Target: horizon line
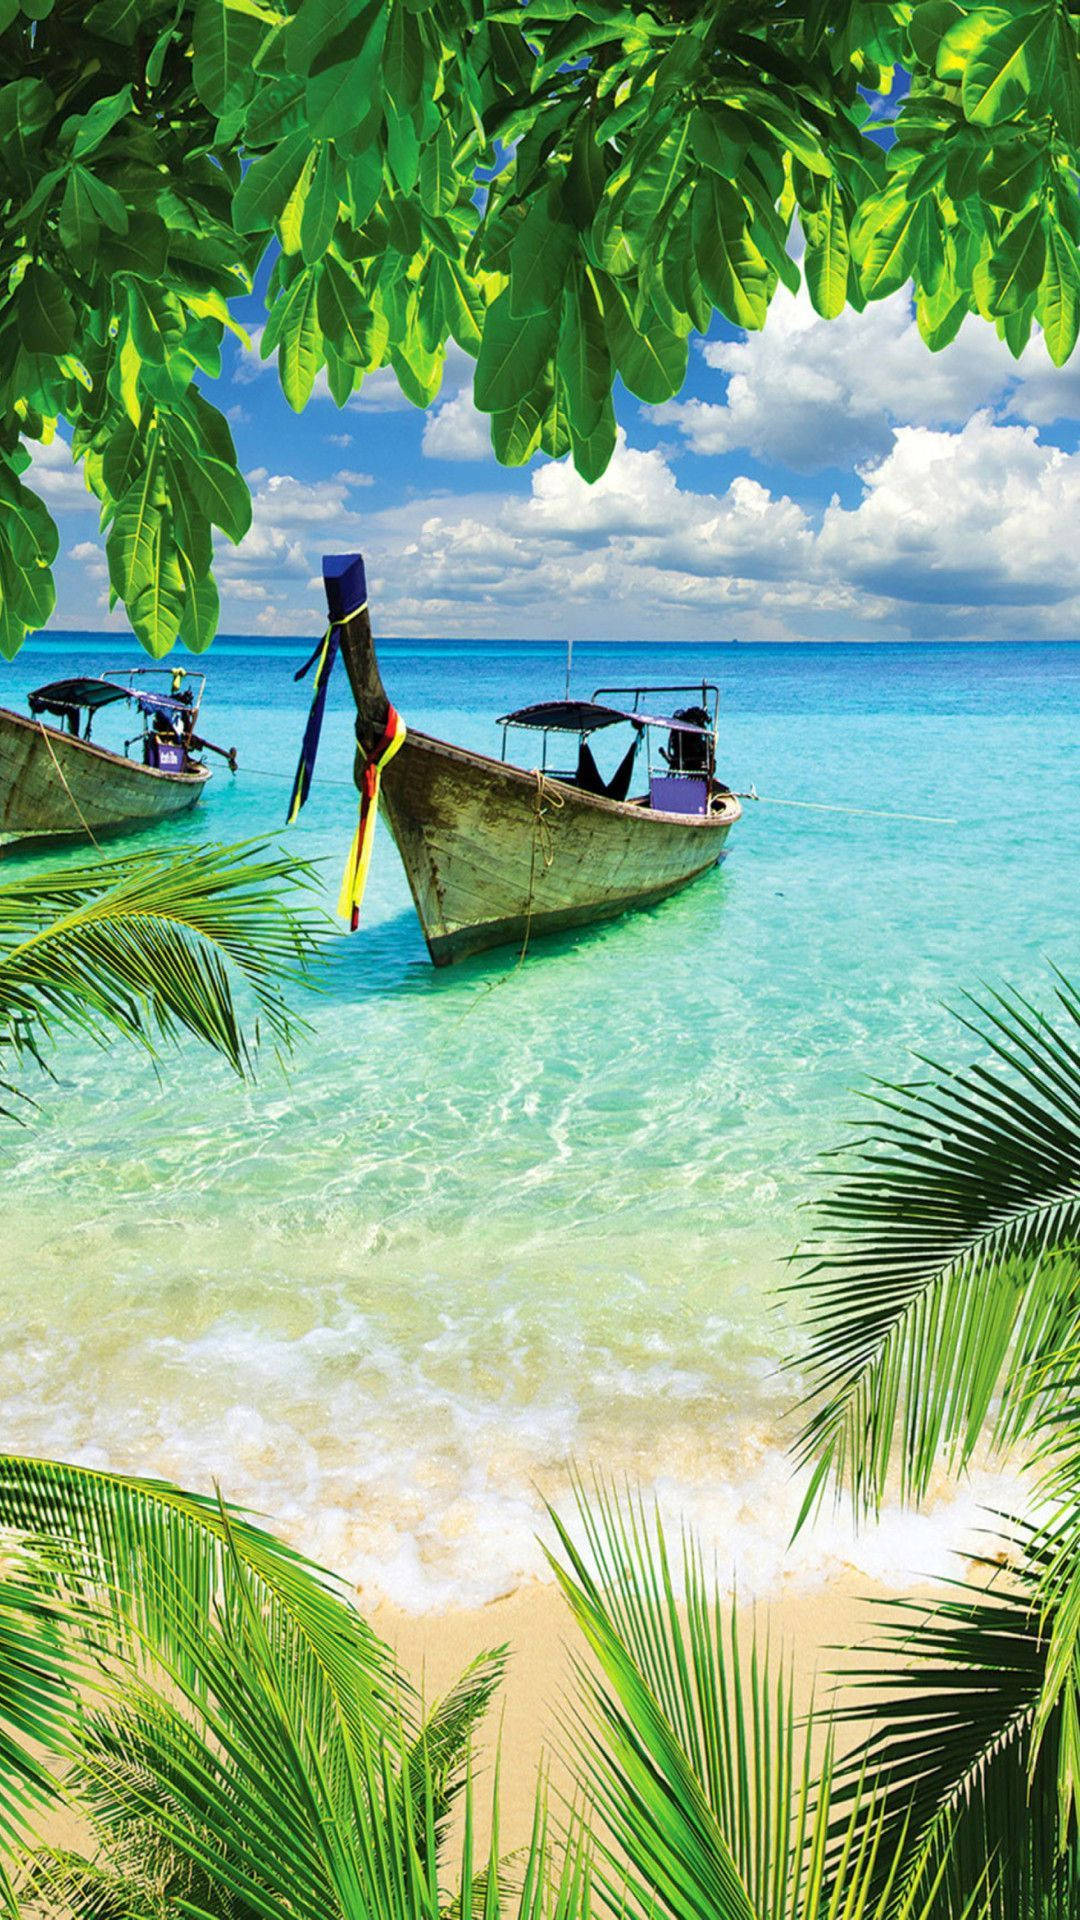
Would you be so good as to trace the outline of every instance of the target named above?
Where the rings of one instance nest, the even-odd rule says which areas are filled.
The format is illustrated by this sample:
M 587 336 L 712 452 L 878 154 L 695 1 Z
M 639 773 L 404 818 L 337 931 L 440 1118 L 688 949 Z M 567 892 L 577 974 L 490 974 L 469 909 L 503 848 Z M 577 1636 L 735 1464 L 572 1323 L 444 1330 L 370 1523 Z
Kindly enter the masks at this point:
M 691 638 L 669 639 L 638 639 L 574 636 L 573 648 L 600 648 L 647 649 L 687 647 L 718 650 L 898 649 L 907 647 L 932 649 L 991 648 L 995 649 L 1070 648 L 1080 647 L 1080 638 L 1034 636 L 994 639 L 984 636 L 908 637 L 848 637 L 791 639 Z M 511 646 L 553 647 L 564 653 L 567 643 L 563 636 L 481 635 L 407 635 L 379 634 L 379 646 L 466 646 L 500 648 Z M 161 663 L 181 656 L 195 660 L 205 660 L 215 647 L 236 643 L 253 649 L 278 645 L 310 649 L 311 631 L 298 633 L 219 633 L 210 647 L 198 654 L 190 653 L 178 643 L 159 659 Z M 124 646 L 133 645 L 144 653 L 133 632 L 108 629 L 54 628 L 40 629 L 26 636 L 23 647 L 37 641 L 47 645 L 78 641 Z M 3 664 L 11 667 L 18 657 L 17 653 Z

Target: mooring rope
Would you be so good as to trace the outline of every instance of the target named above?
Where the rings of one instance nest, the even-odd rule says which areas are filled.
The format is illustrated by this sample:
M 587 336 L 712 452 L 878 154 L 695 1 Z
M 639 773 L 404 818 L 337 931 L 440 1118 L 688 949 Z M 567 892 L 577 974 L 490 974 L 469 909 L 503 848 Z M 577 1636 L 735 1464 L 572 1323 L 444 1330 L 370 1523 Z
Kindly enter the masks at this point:
M 536 787 L 533 804 L 533 833 L 530 857 L 530 867 L 524 938 L 516 966 L 520 967 L 524 962 L 528 949 L 532 924 L 537 851 L 540 852 L 544 871 L 550 869 L 554 858 L 554 846 L 551 827 L 547 819 L 546 799 L 550 807 L 560 811 L 565 805 L 564 799 L 549 786 L 541 769 L 535 769 Z
M 100 851 L 100 845 L 67 781 L 56 755 L 49 735 L 49 731 L 40 720 L 38 724 L 43 739 L 44 739 L 57 774 L 86 833 L 94 847 Z
M 848 815 L 952 826 L 959 824 L 955 819 L 942 816 L 931 816 L 915 813 L 889 810 L 864 808 L 837 804 L 808 802 L 760 795 L 752 784 L 750 791 L 736 792 L 735 797 L 774 806 L 839 813 Z

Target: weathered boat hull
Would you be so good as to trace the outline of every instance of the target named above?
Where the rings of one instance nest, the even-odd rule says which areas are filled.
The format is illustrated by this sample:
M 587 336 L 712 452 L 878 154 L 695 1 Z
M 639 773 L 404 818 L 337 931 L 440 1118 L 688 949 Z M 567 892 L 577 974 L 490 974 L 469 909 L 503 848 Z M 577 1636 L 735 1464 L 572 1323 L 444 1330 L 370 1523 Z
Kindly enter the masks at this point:
M 198 766 L 177 774 L 148 767 L 37 721 L 0 708 L 0 844 L 40 837 L 80 836 L 123 831 L 173 817 L 194 805 L 211 775 L 208 768 Z
M 741 808 L 733 795 L 717 794 L 710 815 L 699 817 L 660 813 L 633 802 L 615 802 L 411 731 L 382 778 L 382 808 L 400 852 L 431 958 L 439 966 L 506 944 L 522 945 L 538 935 L 609 919 L 664 899 L 715 865 Z
M 641 801 L 618 801 L 410 730 L 381 773 L 380 803 L 401 856 L 432 961 L 441 966 L 507 943 L 523 946 L 538 935 L 609 919 L 662 900 L 715 865 L 741 809 L 737 797 L 714 782 L 707 814 L 664 813 Z M 356 705 L 356 784 L 362 789 L 385 746 L 391 708 L 380 672 L 370 625 L 363 560 L 355 554 L 324 557 L 323 569 L 332 632 L 336 628 Z

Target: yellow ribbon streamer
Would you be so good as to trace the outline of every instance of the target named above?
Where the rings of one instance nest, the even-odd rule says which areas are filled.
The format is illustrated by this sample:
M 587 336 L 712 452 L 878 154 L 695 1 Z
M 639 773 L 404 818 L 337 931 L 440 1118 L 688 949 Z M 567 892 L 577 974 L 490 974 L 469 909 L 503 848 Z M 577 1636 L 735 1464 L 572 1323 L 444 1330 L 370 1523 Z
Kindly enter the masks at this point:
M 355 931 L 366 886 L 371 859 L 382 772 L 403 744 L 407 736 L 407 730 L 396 710 L 392 710 L 395 732 L 380 756 L 368 762 L 364 770 L 365 785 L 362 792 L 359 818 L 346 864 L 337 909 L 340 916 L 348 920 Z

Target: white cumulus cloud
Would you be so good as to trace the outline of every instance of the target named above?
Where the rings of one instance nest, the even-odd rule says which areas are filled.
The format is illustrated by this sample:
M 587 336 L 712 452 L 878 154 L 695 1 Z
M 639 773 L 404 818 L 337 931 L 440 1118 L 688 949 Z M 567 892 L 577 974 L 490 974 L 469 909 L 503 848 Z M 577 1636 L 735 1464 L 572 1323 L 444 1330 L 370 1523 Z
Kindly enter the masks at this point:
M 470 385 L 464 385 L 448 399 L 440 403 L 426 418 L 422 438 L 422 453 L 428 457 L 457 462 L 470 462 L 492 459 L 489 418 L 473 407 Z
M 991 407 L 998 416 L 1045 424 L 1070 416 L 1080 405 L 1080 366 L 1057 371 L 1049 362 L 1040 337 L 1032 338 L 1018 363 L 986 322 L 969 315 L 954 342 L 932 356 L 920 337 L 906 291 L 827 322 L 815 314 L 804 287 L 794 296 L 781 287 L 775 297 L 765 330 L 734 341 L 710 341 L 701 349 L 707 365 L 727 381 L 720 398 L 669 402 L 650 411 L 657 423 L 676 425 L 692 451 L 711 456 L 740 452 L 802 472 L 848 466 L 888 454 L 896 425 L 946 427 L 963 425 L 979 408 Z
M 29 443 L 30 464 L 23 477 L 25 483 L 41 496 L 51 508 L 98 510 L 98 501 L 87 490 L 81 469 L 73 465 L 70 445 L 59 433 L 48 443 L 36 441 Z
M 998 623 L 1003 609 L 1051 610 L 1039 629 L 1075 632 L 1077 598 L 1080 590 L 1080 456 L 1041 442 L 1034 426 L 996 425 L 985 410 L 955 433 L 919 427 L 899 428 L 888 456 L 863 471 L 863 496 L 856 508 L 846 510 L 835 502 L 826 510 L 815 547 L 819 566 L 839 572 L 851 585 L 899 603 L 941 608 L 988 609 Z M 1063 609 L 1063 621 L 1054 620 L 1052 609 Z

